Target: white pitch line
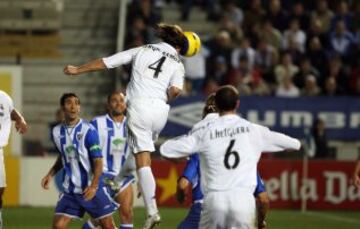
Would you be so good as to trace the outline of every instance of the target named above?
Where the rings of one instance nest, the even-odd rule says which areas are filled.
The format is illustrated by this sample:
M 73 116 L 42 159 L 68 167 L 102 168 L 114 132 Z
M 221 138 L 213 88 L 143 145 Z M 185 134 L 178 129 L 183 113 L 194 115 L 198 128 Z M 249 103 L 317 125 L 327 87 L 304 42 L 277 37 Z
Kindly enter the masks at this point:
M 335 221 L 351 223 L 352 224 L 359 224 L 360 226 L 360 220 L 352 219 L 335 215 L 333 214 L 320 213 L 311 211 L 312 212 L 308 212 L 302 213 L 306 215 L 307 215 L 320 217 L 331 220 Z

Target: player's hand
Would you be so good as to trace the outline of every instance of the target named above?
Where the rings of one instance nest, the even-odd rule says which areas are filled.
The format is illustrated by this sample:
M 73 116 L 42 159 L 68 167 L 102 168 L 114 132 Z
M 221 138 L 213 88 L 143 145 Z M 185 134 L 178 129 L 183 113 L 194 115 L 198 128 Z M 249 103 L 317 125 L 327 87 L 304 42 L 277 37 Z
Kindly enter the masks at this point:
M 264 220 L 260 222 L 258 222 L 258 229 L 266 229 L 266 227 L 267 225 L 265 220 Z
M 179 203 L 181 204 L 186 200 L 187 188 L 189 186 L 189 182 L 185 177 L 181 177 L 178 181 L 177 186 L 176 198 Z
M 78 69 L 78 67 L 71 65 L 67 65 L 66 67 L 65 65 L 64 72 L 65 74 L 70 75 L 75 75 L 79 74 Z
M 24 119 L 20 119 L 22 120 L 16 122 L 15 125 L 16 130 L 21 134 L 27 133 L 26 132 L 28 128 L 28 125 Z
M 354 186 L 358 187 L 359 189 L 360 187 L 360 176 L 358 174 L 354 174 L 353 177 L 353 182 Z
M 49 185 L 52 179 L 53 178 L 49 175 L 46 175 L 43 179 L 42 177 L 41 184 L 42 188 L 46 190 L 50 189 L 49 188 Z
M 97 191 L 98 187 L 90 186 L 89 186 L 84 190 L 83 195 L 84 193 L 84 198 L 87 202 L 88 201 L 92 199 L 93 199 Z

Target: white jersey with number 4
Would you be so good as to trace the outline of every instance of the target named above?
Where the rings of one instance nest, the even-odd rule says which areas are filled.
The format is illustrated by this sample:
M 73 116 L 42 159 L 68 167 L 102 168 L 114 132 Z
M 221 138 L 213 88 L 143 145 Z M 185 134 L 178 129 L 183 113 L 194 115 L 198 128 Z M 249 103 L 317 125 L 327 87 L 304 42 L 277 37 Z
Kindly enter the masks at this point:
M 235 115 L 226 115 L 207 122 L 201 122 L 205 125 L 198 125 L 187 135 L 167 141 L 161 146 L 160 151 L 162 155 L 168 158 L 173 158 L 184 157 L 196 152 L 200 154 L 201 179 L 202 189 L 205 195 L 210 192 L 216 192 L 240 189 L 247 190 L 252 194 L 256 186 L 256 178 L 257 164 L 260 158 L 262 152 L 269 152 L 280 151 L 286 149 L 299 149 L 301 145 L 299 141 L 286 135 L 271 131 L 267 128 L 250 122 Z
M 11 113 L 14 108 L 12 100 L 8 94 L 1 90 L 0 91 L 0 149 L 5 146 L 7 145 L 10 133 L 11 127 Z
M 159 99 L 167 102 L 167 89 L 172 86 L 182 89 L 183 85 L 185 71 L 182 63 L 175 48 L 165 42 L 161 42 L 156 44 L 149 44 L 136 48 L 121 52 L 109 57 L 103 58 L 103 61 L 107 68 L 114 68 L 132 62 L 132 73 L 130 81 L 127 87 L 126 94 L 128 100 L 147 98 L 145 99 Z

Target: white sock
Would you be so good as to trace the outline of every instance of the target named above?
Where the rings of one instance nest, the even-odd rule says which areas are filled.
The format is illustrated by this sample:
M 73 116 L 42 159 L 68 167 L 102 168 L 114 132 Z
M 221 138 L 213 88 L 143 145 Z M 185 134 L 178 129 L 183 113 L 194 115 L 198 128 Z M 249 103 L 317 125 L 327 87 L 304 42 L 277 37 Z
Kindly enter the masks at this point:
M 2 209 L 0 209 L 0 229 L 4 228 L 3 227 L 2 213 Z
M 137 170 L 138 173 L 140 188 L 144 201 L 147 211 L 148 215 L 153 215 L 158 212 L 155 195 L 156 185 L 155 180 L 150 167 L 143 167 Z

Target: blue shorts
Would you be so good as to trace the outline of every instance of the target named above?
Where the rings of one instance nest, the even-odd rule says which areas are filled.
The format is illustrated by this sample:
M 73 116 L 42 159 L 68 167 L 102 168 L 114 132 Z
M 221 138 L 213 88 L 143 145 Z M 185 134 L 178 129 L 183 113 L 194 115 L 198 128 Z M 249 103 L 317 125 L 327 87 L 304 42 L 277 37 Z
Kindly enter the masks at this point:
M 110 196 L 114 198 L 116 196 L 123 191 L 131 184 L 135 182 L 135 177 L 131 174 L 124 176 L 119 180 L 118 180 L 112 176 L 107 174 L 104 174 L 102 178 L 103 179 L 107 179 L 112 181 L 114 183 L 110 184 L 109 185 L 109 181 L 105 182 L 104 182 Z
M 92 200 L 88 201 L 85 200 L 82 194 L 71 194 L 65 193 L 61 194 L 60 198 L 55 209 L 55 215 L 65 215 L 71 218 L 82 218 L 86 212 L 94 219 L 100 219 L 104 217 L 112 214 L 119 206 L 110 196 L 105 187 L 100 186 L 95 196 Z
M 200 218 L 202 208 L 202 204 L 200 203 L 194 203 L 191 207 L 189 212 L 185 219 L 181 222 L 177 228 L 178 229 L 197 229 L 199 228 Z

